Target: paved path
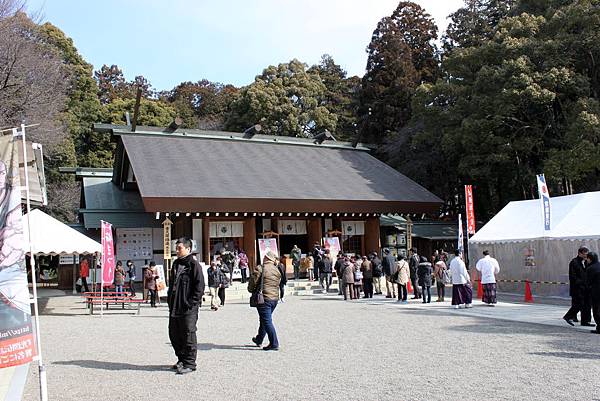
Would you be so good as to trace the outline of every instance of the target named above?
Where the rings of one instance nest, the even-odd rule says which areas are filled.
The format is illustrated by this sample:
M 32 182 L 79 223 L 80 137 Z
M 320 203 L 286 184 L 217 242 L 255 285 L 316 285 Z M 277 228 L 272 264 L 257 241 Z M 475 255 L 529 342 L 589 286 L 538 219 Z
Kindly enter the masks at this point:
M 422 305 L 418 300 L 403 306 L 383 298 L 345 302 L 336 296 L 292 297 L 276 308 L 275 317 L 282 349 L 276 353 L 264 352 L 252 346 L 250 340 L 257 327 L 256 312 L 244 302 L 230 304 L 215 313 L 203 307 L 199 319 L 198 348 L 199 371 L 185 376 L 174 375 L 167 367 L 175 361 L 168 341 L 166 308 L 143 308 L 140 316 L 116 310 L 102 317 L 86 315 L 74 296 L 50 300 L 41 319 L 51 400 L 324 400 L 481 400 L 487 398 L 497 400 L 590 400 L 600 398 L 600 337 L 566 325 L 561 319 L 564 306 L 501 304 L 494 308 L 479 305 L 467 310 L 452 310 L 447 303 Z M 37 369 L 32 365 L 23 400 L 37 400 Z

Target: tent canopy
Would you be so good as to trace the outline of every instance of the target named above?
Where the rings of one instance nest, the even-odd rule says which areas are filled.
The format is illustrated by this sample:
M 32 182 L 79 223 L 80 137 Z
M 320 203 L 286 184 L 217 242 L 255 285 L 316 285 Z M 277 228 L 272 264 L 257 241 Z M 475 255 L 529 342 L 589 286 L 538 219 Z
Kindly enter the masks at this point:
M 511 202 L 505 207 L 470 239 L 470 243 L 492 243 L 525 241 L 535 239 L 600 239 L 600 192 L 589 192 L 579 194 L 556 197 L 551 198 L 551 231 L 545 231 L 543 225 L 541 204 L 540 199 Z
M 101 244 L 95 241 L 38 209 L 36 209 L 30 212 L 31 228 L 32 226 L 31 238 L 33 251 L 35 255 L 64 255 L 101 253 Z M 28 237 L 27 216 L 25 213 L 23 223 L 25 241 Z

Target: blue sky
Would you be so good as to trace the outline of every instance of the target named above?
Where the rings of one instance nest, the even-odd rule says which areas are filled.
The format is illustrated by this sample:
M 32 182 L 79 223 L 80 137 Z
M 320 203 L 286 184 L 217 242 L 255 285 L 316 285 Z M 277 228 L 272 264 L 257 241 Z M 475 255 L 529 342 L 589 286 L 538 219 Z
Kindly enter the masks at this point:
M 363 75 L 366 62 L 365 48 L 378 21 L 393 12 L 399 0 L 191 0 L 105 0 L 101 1 L 51 0 L 28 0 L 29 10 L 41 10 L 45 21 L 51 22 L 71 37 L 82 56 L 97 69 L 104 64 L 118 64 L 128 80 L 137 75 L 144 75 L 157 90 L 170 89 L 181 82 L 205 79 L 239 86 L 249 84 L 266 66 L 283 62 L 296 58 L 311 65 L 318 62 L 322 54 L 328 53 L 351 75 Z M 446 16 L 462 5 L 462 0 L 417 0 L 435 19 L 440 28 L 445 29 L 447 23 Z

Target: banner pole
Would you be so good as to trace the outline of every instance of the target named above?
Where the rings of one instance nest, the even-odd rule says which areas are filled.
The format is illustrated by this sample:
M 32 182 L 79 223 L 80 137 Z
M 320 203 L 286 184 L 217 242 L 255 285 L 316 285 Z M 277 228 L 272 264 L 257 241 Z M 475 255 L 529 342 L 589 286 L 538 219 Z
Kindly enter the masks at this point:
M 33 301 L 35 316 L 35 322 L 36 338 L 38 359 L 40 394 L 40 399 L 43 401 L 48 401 L 46 370 L 43 363 L 40 327 L 39 310 L 37 298 L 37 284 L 35 268 L 35 260 L 34 247 L 31 240 L 31 223 L 30 216 L 31 212 L 30 193 L 28 172 L 27 151 L 25 124 L 21 124 L 21 129 L 23 149 L 24 171 L 25 178 L 26 200 L 28 235 L 30 259 L 32 283 Z

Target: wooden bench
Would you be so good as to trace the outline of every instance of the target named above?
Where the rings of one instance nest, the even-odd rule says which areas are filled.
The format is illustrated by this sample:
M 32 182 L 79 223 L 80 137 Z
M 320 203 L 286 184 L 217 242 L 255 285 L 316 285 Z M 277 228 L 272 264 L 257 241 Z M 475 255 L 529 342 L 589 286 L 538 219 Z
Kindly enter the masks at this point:
M 137 306 L 137 314 L 140 315 L 140 308 L 141 304 L 146 302 L 144 299 L 134 298 L 128 295 L 122 296 L 124 295 L 104 295 L 103 296 L 89 295 L 85 296 L 85 302 L 89 310 L 89 314 L 94 314 L 94 306 L 99 304 L 101 308 L 105 304 L 108 311 L 110 303 L 116 305 L 121 304 L 123 310 L 126 303 L 130 308 L 132 304 Z

